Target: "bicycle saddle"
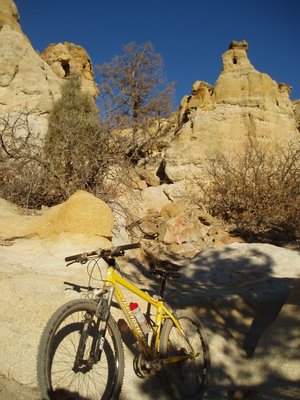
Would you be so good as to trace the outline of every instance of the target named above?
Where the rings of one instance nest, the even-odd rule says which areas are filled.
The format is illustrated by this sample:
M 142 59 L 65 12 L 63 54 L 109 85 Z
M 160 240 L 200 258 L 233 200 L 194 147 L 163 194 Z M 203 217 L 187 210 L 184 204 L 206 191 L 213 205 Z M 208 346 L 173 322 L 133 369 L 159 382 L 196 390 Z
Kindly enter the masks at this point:
M 150 268 L 153 272 L 162 276 L 171 277 L 175 278 L 180 276 L 179 270 L 186 266 L 190 263 L 190 258 L 183 258 L 173 253 L 169 253 L 164 250 L 159 249 L 154 252 L 148 249 L 144 249 L 145 256 L 145 260 L 148 264 Z M 156 253 L 159 252 L 159 254 Z
M 171 278 L 176 279 L 180 278 L 181 274 L 180 272 L 172 271 L 168 270 L 164 270 L 157 268 L 153 268 L 155 269 L 151 269 L 151 272 L 156 275 L 160 275 L 162 277 L 167 278 Z

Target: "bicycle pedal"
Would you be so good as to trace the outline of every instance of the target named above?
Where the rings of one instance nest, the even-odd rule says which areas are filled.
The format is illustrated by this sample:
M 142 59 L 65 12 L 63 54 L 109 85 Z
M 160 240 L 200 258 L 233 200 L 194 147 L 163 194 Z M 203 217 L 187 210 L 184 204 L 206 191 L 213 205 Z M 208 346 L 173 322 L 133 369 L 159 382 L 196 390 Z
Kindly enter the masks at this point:
M 160 371 L 162 367 L 162 364 L 160 360 L 153 360 L 155 361 L 147 362 L 145 364 L 146 369 L 151 370 Z

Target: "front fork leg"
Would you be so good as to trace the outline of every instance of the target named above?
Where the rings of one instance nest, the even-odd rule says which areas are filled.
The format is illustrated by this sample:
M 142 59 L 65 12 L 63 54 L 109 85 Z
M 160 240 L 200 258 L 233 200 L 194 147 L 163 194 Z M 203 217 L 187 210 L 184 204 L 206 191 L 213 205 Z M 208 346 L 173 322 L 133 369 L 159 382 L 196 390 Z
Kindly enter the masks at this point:
M 84 360 L 84 355 L 86 346 L 86 342 L 88 337 L 89 332 L 93 323 L 93 317 L 90 313 L 86 313 L 84 319 L 84 321 L 82 331 L 80 337 L 79 343 L 78 345 L 75 359 L 73 369 L 76 373 L 77 372 L 88 365 L 87 364 Z
M 113 297 L 115 288 L 112 286 L 105 287 L 105 291 L 99 303 L 96 311 L 96 315 L 99 322 L 99 328 L 97 329 L 98 333 L 94 338 L 93 343 L 93 347 L 95 350 L 95 354 L 94 354 L 96 362 L 100 361 L 102 352 L 104 347 L 106 330 L 110 314 L 110 310 Z

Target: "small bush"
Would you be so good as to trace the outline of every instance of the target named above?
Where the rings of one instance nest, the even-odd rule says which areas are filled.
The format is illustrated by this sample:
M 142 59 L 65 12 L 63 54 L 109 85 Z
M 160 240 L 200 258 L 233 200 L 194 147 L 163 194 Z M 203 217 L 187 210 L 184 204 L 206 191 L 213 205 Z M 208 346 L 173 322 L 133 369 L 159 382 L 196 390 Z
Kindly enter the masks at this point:
M 33 207 L 45 204 L 45 198 L 49 179 L 42 156 L 41 140 L 37 134 L 32 131 L 30 124 L 30 119 L 31 115 L 30 111 L 19 112 L 15 110 L 11 110 L 0 118 L 0 196 L 18 204 L 24 207 Z
M 205 203 L 209 211 L 215 216 L 221 217 L 225 221 L 235 225 L 239 234 L 260 240 L 287 242 L 293 241 L 300 238 L 300 143 L 292 143 L 285 147 L 275 146 L 271 150 L 250 142 L 240 154 L 230 158 L 220 155 L 209 161 L 209 165 L 206 169 L 210 182 L 205 190 Z

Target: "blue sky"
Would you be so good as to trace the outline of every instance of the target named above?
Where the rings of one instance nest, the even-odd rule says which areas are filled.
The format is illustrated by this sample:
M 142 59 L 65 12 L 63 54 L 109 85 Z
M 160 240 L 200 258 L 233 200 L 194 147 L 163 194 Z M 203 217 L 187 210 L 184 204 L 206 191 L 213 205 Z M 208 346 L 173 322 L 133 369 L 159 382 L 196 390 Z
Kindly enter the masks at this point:
M 300 0 L 188 0 L 104 0 L 90 0 L 85 2 L 74 0 L 14 0 L 21 16 L 20 25 L 36 50 L 42 52 L 49 44 L 67 41 L 83 46 L 89 54 L 94 65 L 110 61 L 113 56 L 122 53 L 122 47 L 132 41 L 138 44 L 151 41 L 164 60 L 166 80 L 176 82 L 176 107 L 184 95 L 190 94 L 192 83 L 198 79 L 214 84 L 222 69 L 221 55 L 226 51 L 232 40 L 247 40 L 249 45 L 248 55 L 252 64 L 257 70 L 267 73 L 278 82 L 285 82 L 293 87 L 291 99 L 300 99 Z M 96 71 L 96 80 L 100 79 Z

